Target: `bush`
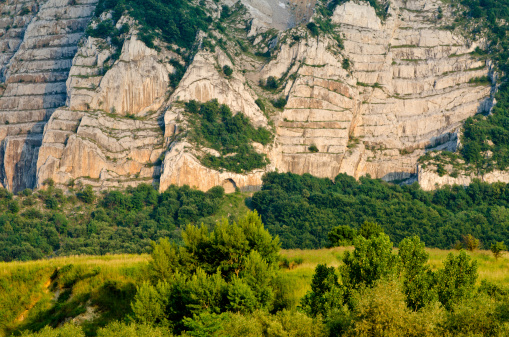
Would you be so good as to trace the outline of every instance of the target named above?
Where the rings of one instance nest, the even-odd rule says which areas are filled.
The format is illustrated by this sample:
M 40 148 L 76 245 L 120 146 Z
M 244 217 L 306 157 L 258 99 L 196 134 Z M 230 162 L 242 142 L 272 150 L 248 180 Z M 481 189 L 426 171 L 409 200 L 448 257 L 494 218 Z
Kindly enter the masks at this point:
M 309 146 L 308 149 L 310 152 L 315 153 L 319 152 L 319 150 L 315 144 L 313 144 Z
M 470 234 L 469 234 L 465 236 L 463 236 L 463 240 L 465 248 L 470 251 L 474 251 L 480 248 L 480 240 L 475 238 L 475 237 Z
M 399 257 L 392 254 L 392 243 L 387 235 L 382 233 L 367 239 L 362 236 L 357 236 L 354 241 L 355 250 L 352 252 L 346 251 L 343 260 L 344 264 L 341 268 L 341 273 L 344 285 L 351 289 L 357 289 L 364 286 L 370 287 L 379 280 L 388 278 L 396 273 L 400 259 Z
M 226 76 L 230 77 L 232 75 L 233 71 L 233 69 L 227 65 L 226 65 L 223 67 L 223 71 Z
M 349 70 L 350 68 L 350 63 L 349 59 L 345 58 L 343 58 L 342 63 L 342 68 L 346 70 Z
M 265 112 L 265 105 L 262 100 L 262 99 L 259 98 L 255 100 L 255 102 L 258 106 L 262 112 Z
M 284 109 L 285 106 L 287 102 L 286 98 L 282 97 L 279 97 L 279 98 L 275 100 L 272 102 L 274 107 L 280 109 Z
M 83 190 L 77 193 L 77 198 L 84 202 L 90 204 L 94 202 L 96 198 L 95 193 L 93 190 L 92 186 L 88 185 Z
M 270 90 L 274 90 L 278 88 L 278 83 L 277 79 L 273 76 L 269 76 L 266 80 L 265 86 L 264 86 L 265 88 Z
M 495 242 L 497 243 L 492 243 L 490 249 L 494 256 L 497 260 L 501 256 L 504 251 L 507 251 L 507 246 L 503 243 L 505 242 Z
M 309 22 L 306 26 L 310 32 L 312 36 L 316 36 L 315 37 L 319 35 L 319 30 L 317 25 L 313 22 Z
M 448 310 L 452 309 L 454 305 L 471 295 L 478 276 L 477 271 L 477 265 L 476 261 L 471 261 L 471 259 L 463 250 L 458 256 L 454 256 L 451 252 L 447 257 L 446 261 L 444 263 L 444 268 L 437 272 L 437 291 L 439 300 Z
M 333 228 L 329 231 L 328 236 L 330 243 L 330 247 L 345 246 L 349 246 L 353 245 L 354 240 L 357 235 L 357 231 L 354 229 L 346 225 L 341 225 L 343 226 L 338 226 Z

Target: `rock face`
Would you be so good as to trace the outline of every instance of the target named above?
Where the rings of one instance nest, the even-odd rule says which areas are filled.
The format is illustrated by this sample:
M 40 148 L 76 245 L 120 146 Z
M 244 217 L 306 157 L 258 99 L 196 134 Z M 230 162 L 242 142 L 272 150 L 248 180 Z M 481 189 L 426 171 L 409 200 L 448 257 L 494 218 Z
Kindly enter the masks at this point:
M 441 176 L 435 172 L 436 170 L 423 169 L 422 167 L 419 167 L 418 172 L 418 182 L 423 190 L 432 190 L 447 185 L 460 185 L 467 186 L 475 179 L 488 183 L 497 183 L 495 182 L 509 183 L 509 176 L 508 172 L 496 170 L 485 174 L 471 174 L 469 175 L 461 174 L 456 177 L 452 177 L 447 175 Z
M 465 119 L 491 106 L 491 87 L 475 79 L 488 75 L 489 67 L 472 53 L 478 45 L 444 28 L 452 19 L 445 8 L 442 19 L 437 19 L 439 0 L 391 1 L 387 18 L 383 21 L 366 2 L 351 1 L 338 6 L 331 17 L 334 32 L 315 36 L 300 23 L 319 19 L 313 11 L 316 1 L 242 0 L 248 10 L 224 31 L 215 30 L 198 36 L 198 52 L 190 58 L 184 75 L 175 88 L 169 88 L 170 77 L 177 72 L 170 60 L 184 63 L 176 47 L 150 49 L 131 33 L 124 42 L 118 61 L 111 62 L 114 51 L 105 45 L 105 40 L 83 36 L 96 4 L 95 0 L 36 0 L 19 4 L 11 0 L 3 4 L 0 26 L 2 81 L 0 104 L 0 178 L 3 185 L 13 191 L 41 186 L 50 177 L 59 185 L 78 182 L 101 188 L 112 188 L 143 183 L 159 183 L 160 191 L 172 184 L 186 184 L 204 190 L 220 184 L 228 191 L 259 189 L 263 173 L 274 170 L 332 178 L 342 171 L 358 178 L 366 174 L 388 180 L 399 180 L 418 174 L 420 183 L 431 189 L 445 179 L 417 169 L 417 159 L 429 149 L 456 149 L 458 131 Z M 244 174 L 217 171 L 203 166 L 198 158 L 209 150 L 198 147 L 186 138 L 187 123 L 181 104 L 192 99 L 204 102 L 213 99 L 229 106 L 233 112 L 245 114 L 254 125 L 273 129 L 274 142 L 266 146 L 253 144 L 257 151 L 267 155 L 271 163 L 267 167 Z M 279 79 L 280 89 L 267 91 L 259 83 L 270 76 Z M 281 96 L 287 98 L 285 109 L 275 109 L 270 102 Z M 205 48 L 205 40 L 212 38 L 215 48 Z M 223 66 L 233 68 L 233 75 L 225 76 Z M 260 100 L 269 108 L 264 112 L 259 108 Z M 18 13 L 12 20 L 6 12 Z M 490 181 L 502 179 L 494 173 Z M 319 152 L 308 150 L 313 144 Z
M 39 188 L 45 180 L 51 178 L 58 184 L 65 184 L 76 180 L 101 188 L 135 185 L 144 182 L 158 181 L 160 169 L 160 157 L 163 153 L 163 132 L 160 117 L 155 111 L 161 107 L 168 84 L 169 69 L 159 62 L 157 53 L 133 37 L 125 41 L 119 60 L 104 76 L 100 75 L 105 61 L 109 55 L 97 48 L 98 41 L 90 37 L 74 59 L 67 85 L 67 89 L 69 93 L 68 106 L 57 110 L 52 116 L 45 128 L 43 141 L 37 164 L 37 185 Z
M 3 94 L 0 98 L 0 139 L 1 143 L 0 154 L 0 180 L 5 187 L 15 192 L 28 187 L 33 188 L 35 184 L 38 153 L 41 145 L 44 125 L 56 108 L 65 105 L 66 97 L 66 83 L 74 56 L 77 50 L 77 45 L 95 8 L 96 0 L 78 0 L 71 3 L 67 0 L 23 1 L 7 1 L 0 5 L 2 16 L 0 20 L 0 44 L 3 53 L 0 59 L 2 70 Z M 14 14 L 14 19 L 10 17 L 8 13 Z
M 441 2 L 429 1 L 391 2 L 388 18 L 383 22 L 367 3 L 348 2 L 336 8 L 332 20 L 338 27 L 335 32 L 343 38 L 344 49 L 338 49 L 336 40 L 323 36 L 282 43 L 269 63 L 253 66 L 256 75 L 245 75 L 249 83 L 257 84 L 258 79 L 273 76 L 281 78 L 293 73 L 293 80 L 287 80 L 283 93 L 289 98 L 285 109 L 271 117 L 275 121 L 276 143 L 265 151 L 273 163 L 267 170 L 275 169 L 332 178 L 342 172 L 357 177 L 367 174 L 388 180 L 406 179 L 417 173 L 417 159 L 425 153 L 426 148 L 456 150 L 456 133 L 465 119 L 490 106 L 490 86 L 476 84 L 473 79 L 487 75 L 489 70 L 484 61 L 479 61 L 471 55 L 477 45 L 440 27 L 447 22 L 439 23 L 436 17 Z M 203 65 L 204 57 L 198 56 L 186 75 L 194 87 L 190 87 L 185 78 L 181 84 L 179 97 L 204 101 L 216 97 L 222 102 L 234 105 L 253 119 L 256 114 L 251 107 L 243 106 L 226 97 L 234 93 L 214 71 L 213 61 L 206 69 Z M 170 156 L 164 161 L 161 188 L 171 183 L 182 182 L 204 189 L 220 184 L 223 179 L 217 171 L 188 169 L 199 165 L 185 156 Z M 252 101 L 247 92 L 237 92 L 244 102 Z M 295 28 L 290 34 L 306 35 L 305 29 Z M 247 177 L 234 180 L 237 186 L 242 188 Z M 320 152 L 312 153 L 307 149 L 314 144 Z M 168 112 L 166 125 L 177 114 Z M 221 88 L 226 89 L 230 94 L 221 93 Z M 257 90 L 256 95 L 261 96 L 265 93 Z M 345 58 L 350 66 L 345 66 Z
M 282 48 L 277 59 L 268 64 L 265 73 L 278 76 L 295 60 L 300 61 L 297 78 L 289 90 L 289 100 L 277 129 L 278 136 L 277 167 L 282 171 L 305 172 L 324 177 L 332 177 L 342 172 L 358 177 L 366 174 L 390 180 L 404 178 L 416 173 L 416 159 L 423 154 L 426 146 L 437 144 L 437 140 L 456 130 L 466 118 L 478 112 L 482 101 L 490 97 L 490 87 L 469 83 L 472 79 L 487 75 L 488 70 L 484 63 L 471 57 L 475 44 L 468 45 L 464 39 L 438 27 L 434 19 L 440 2 L 426 1 L 410 1 L 403 3 L 392 1 L 388 17 L 384 23 L 377 17 L 374 9 L 365 3 L 348 2 L 337 8 L 332 19 L 340 25 L 339 32 L 345 39 L 341 58 L 331 53 L 331 41 L 319 39 L 306 42 L 292 48 Z M 320 152 L 312 155 L 306 148 L 315 143 Z M 348 70 L 342 68 L 345 57 L 351 65 Z

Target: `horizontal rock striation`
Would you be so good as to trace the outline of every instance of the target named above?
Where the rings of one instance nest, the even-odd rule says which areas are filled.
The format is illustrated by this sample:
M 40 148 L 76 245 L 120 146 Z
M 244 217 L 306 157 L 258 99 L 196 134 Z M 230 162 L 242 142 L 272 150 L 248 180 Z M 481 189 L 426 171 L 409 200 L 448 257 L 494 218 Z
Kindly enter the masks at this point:
M 277 167 L 281 170 L 333 178 L 341 171 L 357 177 L 367 174 L 388 180 L 401 179 L 416 173 L 416 162 L 428 146 L 433 145 L 450 133 L 454 133 L 465 119 L 477 113 L 485 106 L 482 102 L 490 99 L 491 86 L 476 83 L 475 78 L 486 76 L 489 70 L 484 61 L 479 61 L 471 55 L 477 46 L 441 27 L 436 17 L 439 1 L 393 1 L 387 18 L 384 23 L 376 15 L 374 9 L 365 3 L 348 2 L 337 8 L 331 21 L 339 25 L 337 32 L 344 39 L 344 50 L 336 50 L 334 42 L 322 38 L 306 41 L 292 47 L 283 46 L 276 59 L 266 66 L 265 74 L 279 76 L 293 63 L 299 65 L 296 82 L 289 84 L 288 102 L 277 128 Z M 310 153 L 307 148 L 315 144 L 320 153 Z M 343 58 L 350 62 L 349 69 L 343 69 Z
M 14 191 L 35 187 L 36 175 L 36 164 L 44 126 L 56 108 L 65 105 L 66 97 L 66 83 L 73 58 L 78 48 L 78 41 L 82 37 L 96 4 L 97 0 L 78 0 L 70 2 L 66 0 L 29 1 L 28 2 L 8 1 L 3 5 L 0 24 L 4 31 L 0 39 L 0 45 L 3 51 L 0 63 L 2 67 L 3 93 L 0 99 L 0 161 L 1 165 L 0 180 L 5 187 Z M 15 19 L 10 23 L 7 13 L 15 14 Z
M 162 117 L 157 111 L 162 105 L 168 84 L 169 69 L 159 62 L 157 53 L 133 37 L 125 41 L 120 57 L 109 71 L 104 72 L 104 62 L 109 58 L 111 51 L 96 47 L 101 42 L 96 39 L 88 38 L 75 57 L 67 84 L 68 95 L 67 106 L 59 109 L 54 113 L 46 126 L 37 164 L 37 186 L 40 187 L 46 179 L 52 179 L 58 184 L 80 183 L 100 188 L 134 186 L 140 183 L 150 183 L 158 181 L 164 148 Z
M 387 16 L 383 21 L 366 2 L 347 2 L 337 6 L 331 19 L 334 30 L 314 36 L 301 22 L 318 20 L 319 13 L 312 14 L 315 0 L 299 2 L 245 1 L 246 9 L 227 1 L 237 12 L 221 22 L 224 28 L 197 35 L 197 44 L 191 52 L 156 41 L 160 48 L 150 49 L 138 39 L 130 18 L 124 17 L 117 24 L 130 23 L 131 28 L 119 55 L 107 40 L 83 36 L 97 0 L 37 0 L 24 2 L 8 1 L 1 5 L 0 30 L 0 63 L 2 84 L 0 88 L 0 182 L 14 192 L 29 187 L 40 187 L 48 178 L 60 185 L 80 183 L 103 189 L 157 182 L 162 191 L 172 184 L 185 184 L 204 190 L 221 184 L 228 192 L 237 189 L 250 191 L 260 187 L 263 173 L 275 170 L 332 178 L 343 171 L 357 178 L 366 174 L 387 180 L 405 179 L 418 173 L 417 159 L 429 149 L 456 150 L 459 129 L 466 118 L 492 106 L 491 87 L 482 79 L 491 72 L 487 63 L 476 58 L 475 50 L 478 45 L 446 28 L 452 19 L 445 5 L 442 18 L 438 18 L 439 0 L 391 1 Z M 271 163 L 264 168 L 242 174 L 210 169 L 201 164 L 200 157 L 214 152 L 190 141 L 185 130 L 189 127 L 181 103 L 194 99 L 204 103 L 212 99 L 227 104 L 233 112 L 245 114 L 254 126 L 274 130 L 274 142 L 265 146 L 253 144 L 256 151 L 267 155 Z M 270 76 L 277 78 L 278 88 L 268 88 L 261 85 Z M 429 175 L 421 180 L 428 187 L 441 180 Z M 288 99 L 285 108 L 277 108 L 271 103 L 280 98 Z M 175 76 L 185 65 L 185 72 L 175 88 Z M 213 17 L 220 16 L 214 4 Z M 16 13 L 12 19 L 7 13 Z

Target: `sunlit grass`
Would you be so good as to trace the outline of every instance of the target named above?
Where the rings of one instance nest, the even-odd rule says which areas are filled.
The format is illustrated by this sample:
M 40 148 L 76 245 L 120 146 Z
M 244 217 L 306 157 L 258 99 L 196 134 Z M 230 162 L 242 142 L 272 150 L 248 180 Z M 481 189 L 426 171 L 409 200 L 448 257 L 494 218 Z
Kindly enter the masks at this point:
M 0 306 L 7 305 L 12 312 L 7 315 L 0 313 L 0 337 L 6 331 L 14 331 L 26 323 L 33 322 L 36 318 L 35 314 L 45 312 L 54 305 L 53 298 L 53 290 L 45 287 L 55 270 L 70 264 L 88 273 L 94 271 L 91 275 L 77 281 L 72 288 L 72 296 L 76 299 L 96 299 L 102 295 L 100 289 L 108 282 L 114 282 L 121 286 L 134 285 L 138 284 L 147 277 L 147 267 L 150 255 L 135 255 L 124 254 L 120 255 L 90 256 L 73 256 L 25 262 L 0 262 L 0 282 L 7 282 L 11 286 L 8 294 L 0 294 Z M 337 268 L 342 264 L 341 260 L 345 252 L 353 250 L 353 247 L 338 247 L 329 249 L 305 250 L 294 249 L 281 251 L 281 255 L 291 260 L 302 259 L 302 264 L 284 270 L 293 306 L 297 306 L 304 295 L 309 291 L 312 278 L 315 269 L 318 264 L 324 264 Z M 509 255 L 507 254 L 496 260 L 491 252 L 482 250 L 468 253 L 478 264 L 479 282 L 484 279 L 502 286 L 509 286 Z M 429 264 L 433 270 L 440 268 L 449 253 L 458 254 L 455 250 L 426 249 L 430 256 Z M 23 322 L 19 321 L 20 314 L 29 309 L 30 311 Z
M 342 264 L 341 260 L 344 252 L 353 250 L 353 247 L 337 247 L 329 249 L 305 250 L 294 249 L 290 250 L 282 250 L 280 254 L 290 259 L 299 258 L 303 258 L 303 263 L 286 272 L 293 282 L 295 297 L 300 298 L 306 294 L 311 288 L 310 286 L 314 270 L 318 264 L 325 264 L 328 266 L 338 267 Z M 509 255 L 506 254 L 496 260 L 490 251 L 479 250 L 472 252 L 466 252 L 477 262 L 479 275 L 478 284 L 484 279 L 502 286 L 509 286 Z M 429 254 L 429 264 L 433 270 L 437 270 L 443 266 L 443 262 L 449 253 L 458 254 L 458 251 L 454 250 L 426 249 Z M 397 253 L 397 248 L 394 252 Z

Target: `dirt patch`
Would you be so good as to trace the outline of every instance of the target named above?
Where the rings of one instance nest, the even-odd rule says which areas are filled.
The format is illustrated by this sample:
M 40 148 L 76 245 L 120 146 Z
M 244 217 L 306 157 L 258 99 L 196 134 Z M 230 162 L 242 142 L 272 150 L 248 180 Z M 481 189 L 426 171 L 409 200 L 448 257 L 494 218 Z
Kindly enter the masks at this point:
M 16 322 L 23 322 L 26 318 L 28 316 L 29 312 L 40 300 L 42 296 L 43 295 L 38 295 L 30 304 L 26 310 L 25 310 L 17 317 Z M 47 294 L 48 292 L 49 294 L 49 288 L 51 284 L 51 279 L 49 279 L 44 283 L 43 288 L 43 293 Z

